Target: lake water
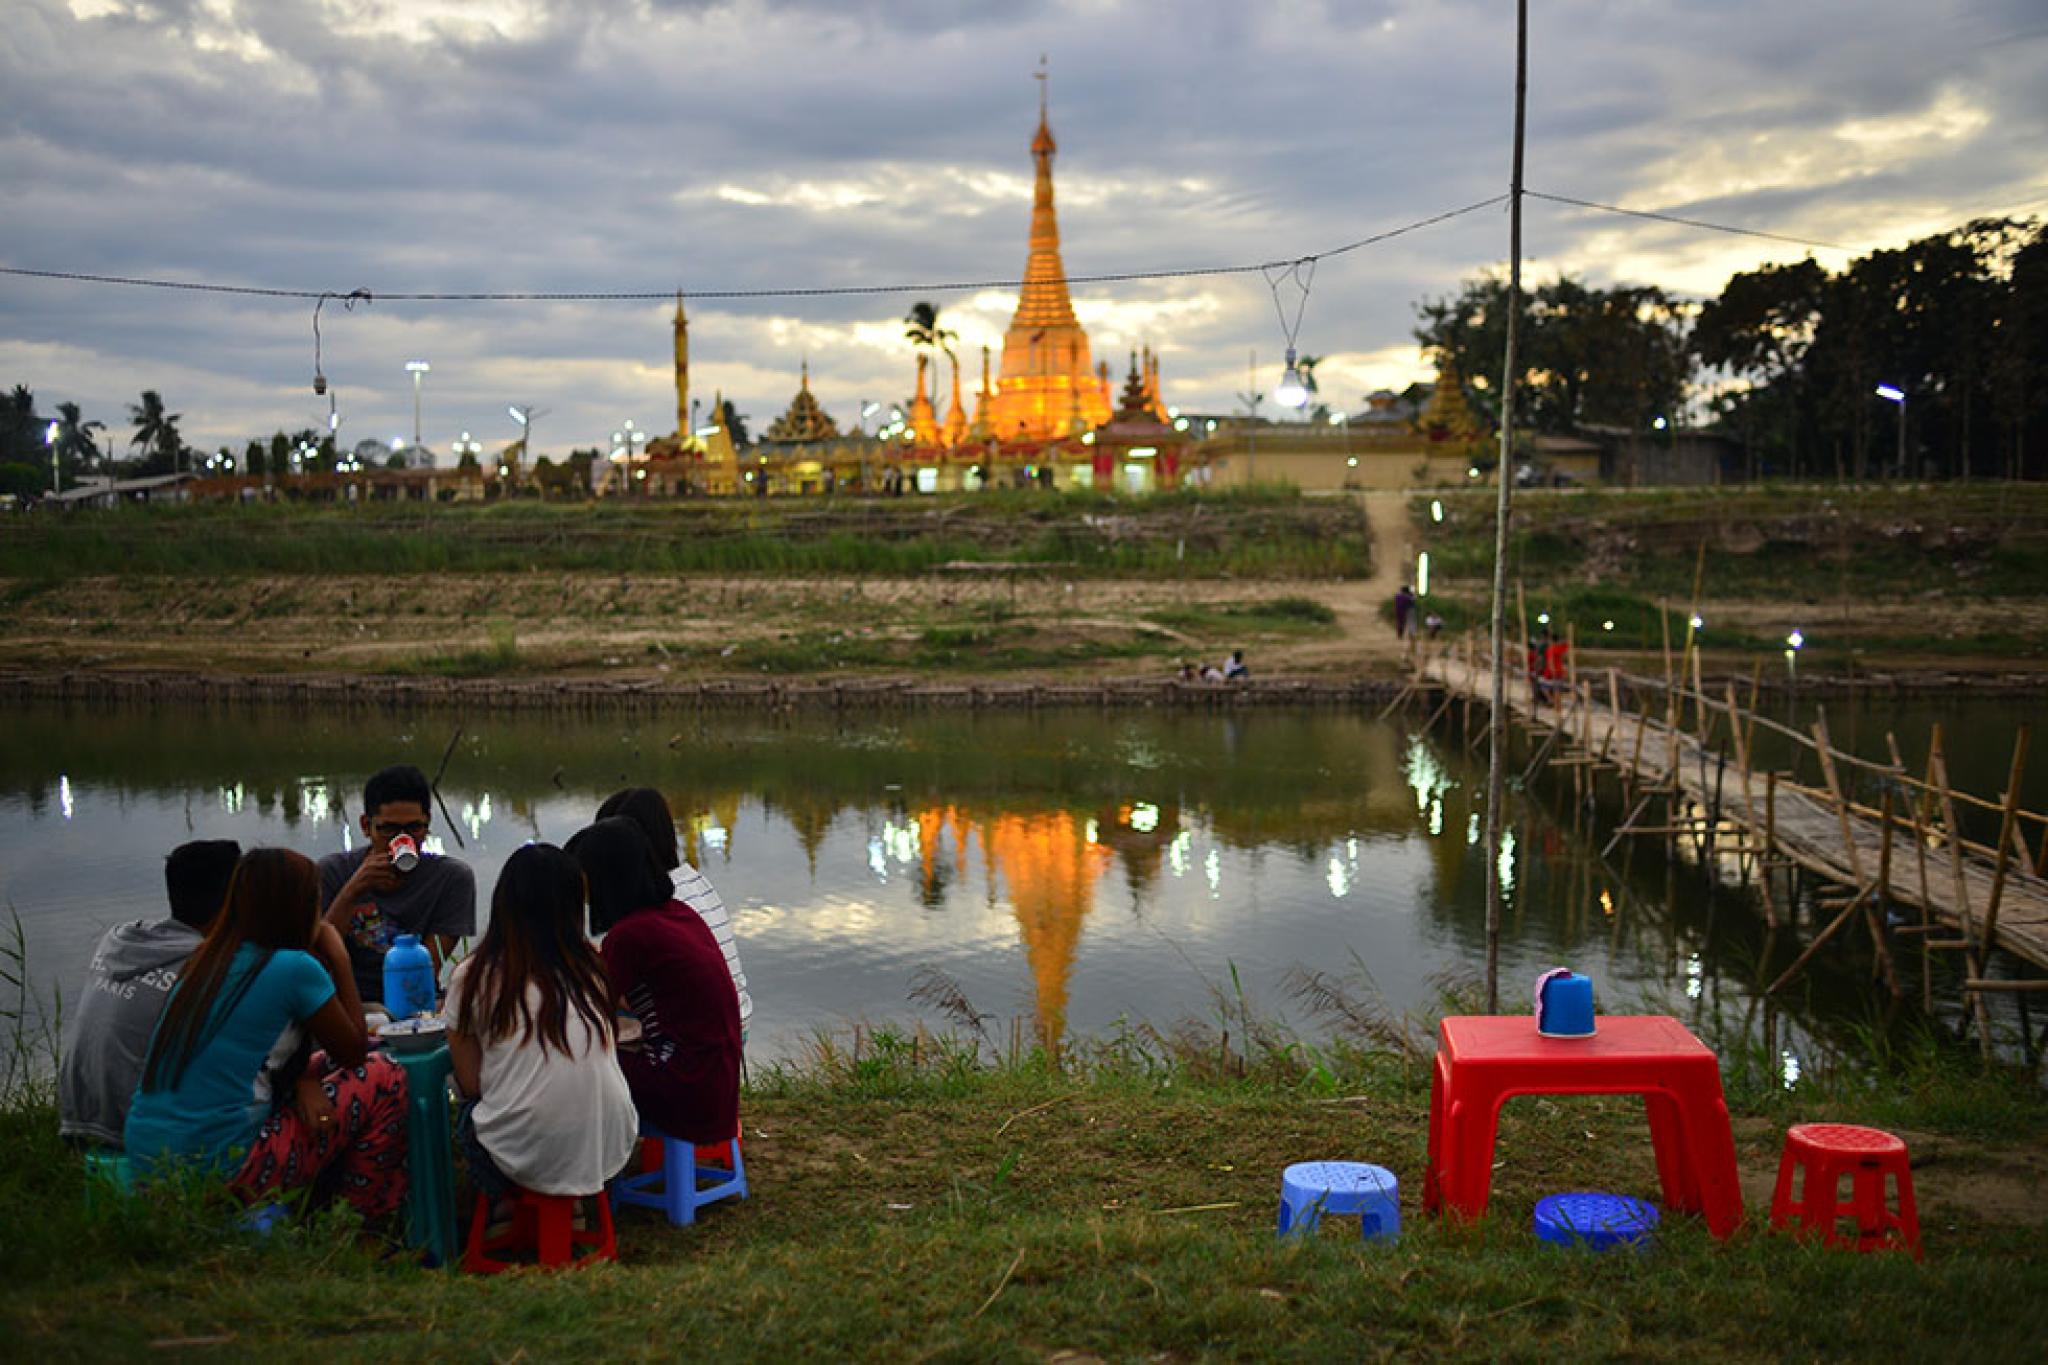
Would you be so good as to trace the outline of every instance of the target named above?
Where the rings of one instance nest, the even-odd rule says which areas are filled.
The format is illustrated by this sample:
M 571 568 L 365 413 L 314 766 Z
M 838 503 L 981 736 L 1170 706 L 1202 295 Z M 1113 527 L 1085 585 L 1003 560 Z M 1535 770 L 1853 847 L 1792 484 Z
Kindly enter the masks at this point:
M 468 716 L 448 763 L 435 836 L 474 865 L 483 904 L 506 856 L 528 840 L 566 841 L 617 786 L 655 785 L 669 797 L 688 850 L 731 905 L 754 1000 L 750 1058 L 791 1058 L 815 1031 L 883 1020 L 946 1024 L 908 998 L 926 969 L 942 972 L 1001 1030 L 1013 1016 L 1053 1034 L 1103 1035 L 1123 1022 L 1215 1019 L 1214 992 L 1243 989 L 1256 1010 L 1320 1033 L 1294 990 L 1300 969 L 1332 974 L 1397 1011 L 1431 1008 L 1443 975 L 1483 969 L 1482 763 L 1449 733 L 1420 734 L 1417 720 L 1331 711 L 903 712 L 770 717 L 695 711 L 603 717 L 519 714 Z M 174 844 L 200 836 L 289 846 L 314 856 L 351 845 L 363 778 L 382 764 L 410 760 L 432 773 L 458 722 L 453 714 L 251 708 L 145 710 L 38 704 L 11 708 L 0 747 L 0 902 L 19 918 L 36 995 L 75 994 L 92 942 L 115 921 L 162 914 L 161 858 Z M 1555 784 L 1514 800 L 1502 866 L 1506 903 L 1501 951 L 1504 1008 L 1526 1008 L 1527 985 L 1547 966 L 1570 965 L 1594 975 L 1603 1009 L 1677 1012 L 1712 1041 L 1760 1036 L 1754 992 L 1798 947 L 1766 943 L 1750 899 L 1642 846 L 1599 857 L 1617 811 L 1581 818 Z M 1772 1036 L 1796 1069 L 1801 1050 L 1830 1049 L 1878 1012 L 1865 958 L 1829 954 L 1789 999 Z M 1950 715 L 1956 781 L 1995 794 L 2018 708 L 1980 702 Z M 1837 741 L 1881 754 L 1888 728 L 1916 755 L 1933 710 L 1832 714 Z

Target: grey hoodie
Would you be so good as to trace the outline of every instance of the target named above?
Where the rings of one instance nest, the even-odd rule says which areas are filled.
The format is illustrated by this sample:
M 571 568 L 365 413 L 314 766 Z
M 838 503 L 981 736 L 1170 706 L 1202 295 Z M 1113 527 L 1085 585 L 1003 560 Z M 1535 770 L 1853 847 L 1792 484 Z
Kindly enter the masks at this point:
M 202 940 L 202 933 L 174 919 L 122 923 L 107 931 L 95 950 L 77 1006 L 65 1029 L 58 1089 L 61 1135 L 121 1148 L 127 1114 L 158 1018 L 185 962 Z

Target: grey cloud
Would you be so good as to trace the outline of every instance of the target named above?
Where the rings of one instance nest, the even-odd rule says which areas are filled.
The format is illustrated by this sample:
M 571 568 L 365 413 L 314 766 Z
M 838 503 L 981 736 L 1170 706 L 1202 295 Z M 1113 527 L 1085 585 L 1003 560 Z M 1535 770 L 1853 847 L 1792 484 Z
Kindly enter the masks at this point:
M 272 58 L 257 63 L 195 46 L 214 18 L 197 4 L 158 5 L 145 17 L 77 23 L 54 0 L 24 0 L 0 49 L 0 175 L 23 208 L 0 223 L 0 258 L 11 264 L 318 288 L 401 290 L 693 290 L 1015 275 L 1022 267 L 1028 207 L 1018 199 L 967 218 L 911 197 L 830 213 L 721 202 L 708 190 L 905 177 L 937 184 L 944 168 L 1027 177 L 1038 53 L 1050 52 L 1067 266 L 1075 273 L 1232 263 L 1318 250 L 1506 188 L 1512 35 L 1497 4 L 1177 1 L 1120 4 L 558 2 L 511 36 L 447 25 L 426 44 L 342 34 L 315 0 L 238 7 Z M 1900 148 L 1895 164 L 1847 183 L 1714 193 L 1673 209 L 1775 229 L 1936 199 L 1965 214 L 2042 184 L 2044 60 L 2028 3 L 1869 4 L 1846 26 L 1831 6 L 1583 2 L 1538 6 L 1532 56 L 1530 185 L 1628 203 L 1660 164 L 1688 164 L 1704 150 L 1925 110 L 1946 89 L 1987 106 L 1994 121 L 1961 146 Z M 663 408 L 666 337 L 660 307 L 380 304 L 329 326 L 330 366 L 371 434 L 410 427 L 404 356 L 431 347 L 430 420 L 496 432 L 505 400 L 555 407 L 552 442 L 589 441 L 627 414 L 650 426 Z M 167 396 L 208 442 L 245 435 L 252 392 L 275 394 L 275 426 L 308 420 L 311 311 L 296 304 L 137 293 L 0 282 L 0 347 L 58 344 L 92 352 L 90 392 L 61 369 L 0 375 L 108 418 L 162 372 L 199 373 Z M 1325 264 L 1303 330 L 1310 350 L 1361 353 L 1406 342 L 1416 298 L 1443 293 L 1505 251 L 1502 217 L 1487 212 Z M 1169 336 L 1168 389 L 1188 407 L 1226 406 L 1249 348 L 1278 357 L 1271 303 L 1255 278 L 1078 288 L 1129 304 L 1213 294 L 1220 309 Z M 736 399 L 758 419 L 786 403 L 797 355 L 772 346 L 762 318 L 888 324 L 909 297 L 695 304 L 699 362 L 754 376 Z M 1684 230 L 1531 205 L 1532 249 L 1597 276 L 1603 263 L 1573 255 L 1595 232 L 1662 253 L 1698 247 Z M 814 358 L 814 382 L 837 412 L 882 383 L 908 388 L 909 360 L 840 352 Z M 552 393 L 506 393 L 551 365 L 573 376 Z M 1238 375 L 1228 386 L 1173 390 L 1178 375 Z M 1121 194 L 1084 203 L 1078 187 L 1106 183 Z

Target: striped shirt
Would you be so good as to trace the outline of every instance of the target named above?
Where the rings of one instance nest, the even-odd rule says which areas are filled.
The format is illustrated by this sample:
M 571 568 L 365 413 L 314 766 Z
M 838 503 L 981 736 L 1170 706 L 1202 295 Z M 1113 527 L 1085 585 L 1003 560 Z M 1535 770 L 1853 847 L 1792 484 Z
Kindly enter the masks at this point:
M 737 992 L 741 1025 L 744 1033 L 752 1012 L 752 1002 L 738 950 L 729 912 L 722 898 L 702 872 L 687 861 L 681 861 L 672 874 L 673 896 L 696 912 L 713 934 L 723 955 Z

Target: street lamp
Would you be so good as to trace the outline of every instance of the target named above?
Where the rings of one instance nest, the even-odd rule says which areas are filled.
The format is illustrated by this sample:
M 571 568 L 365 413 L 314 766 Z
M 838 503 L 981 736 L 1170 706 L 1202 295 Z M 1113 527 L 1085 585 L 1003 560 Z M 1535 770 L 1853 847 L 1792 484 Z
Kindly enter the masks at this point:
M 533 442 L 532 423 L 538 416 L 546 414 L 546 410 L 536 408 L 531 405 L 509 405 L 508 412 L 524 431 L 522 455 L 530 464 L 535 455 Z
M 410 360 L 405 363 L 405 370 L 412 375 L 415 397 L 415 417 L 413 437 L 413 446 L 416 450 L 422 444 L 421 433 L 421 395 L 424 375 L 430 371 L 430 363 L 424 360 Z
M 633 421 L 629 419 L 623 423 L 622 430 L 611 432 L 612 448 L 610 452 L 610 459 L 621 466 L 621 492 L 630 492 L 633 467 L 640 446 L 648 439 L 646 433 L 635 428 Z
M 57 420 L 51 420 L 46 427 L 45 438 L 49 452 L 51 473 L 51 491 L 53 495 L 60 493 L 58 443 L 62 425 Z
M 470 432 L 466 430 L 461 433 L 459 440 L 453 443 L 453 448 L 458 464 L 464 455 L 473 457 L 481 453 L 483 447 L 480 442 L 474 440 Z
M 1907 395 L 1902 388 L 1889 384 L 1881 384 L 1874 390 L 1877 397 L 1897 404 L 1897 455 L 1898 477 L 1905 478 Z

